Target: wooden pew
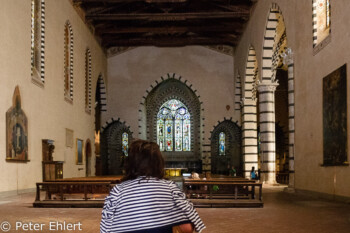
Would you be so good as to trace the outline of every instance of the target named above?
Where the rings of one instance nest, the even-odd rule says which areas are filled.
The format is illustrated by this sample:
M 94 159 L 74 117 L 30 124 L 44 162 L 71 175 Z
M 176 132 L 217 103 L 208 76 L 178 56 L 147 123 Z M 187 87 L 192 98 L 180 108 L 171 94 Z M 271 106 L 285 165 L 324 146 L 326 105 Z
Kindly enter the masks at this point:
M 184 179 L 183 182 L 184 191 L 187 197 L 189 197 L 196 207 L 263 207 L 262 196 L 262 183 L 258 183 L 254 181 L 247 181 L 241 180 L 237 181 L 225 179 L 226 180 L 219 180 L 215 179 L 202 180 L 204 179 L 197 180 L 191 179 Z M 224 192 L 216 193 L 213 188 L 214 186 L 218 186 L 219 188 L 224 190 Z M 258 196 L 256 199 L 255 192 L 255 188 L 259 189 Z M 192 198 L 193 194 L 198 197 L 200 198 Z
M 68 178 L 58 179 L 54 181 L 57 182 L 55 181 L 61 182 L 109 182 L 113 184 L 117 184 L 121 182 L 122 176 L 93 176 L 91 177 L 78 177 Z
M 56 181 L 54 182 L 42 182 L 36 183 L 36 198 L 33 207 L 61 207 L 65 208 L 70 207 L 86 207 L 88 208 L 95 207 L 102 208 L 104 203 L 104 198 L 108 195 L 113 185 L 111 182 L 60 182 Z M 41 190 L 44 190 L 45 194 L 45 199 L 41 201 Z M 57 198 L 55 199 L 52 198 L 53 194 Z

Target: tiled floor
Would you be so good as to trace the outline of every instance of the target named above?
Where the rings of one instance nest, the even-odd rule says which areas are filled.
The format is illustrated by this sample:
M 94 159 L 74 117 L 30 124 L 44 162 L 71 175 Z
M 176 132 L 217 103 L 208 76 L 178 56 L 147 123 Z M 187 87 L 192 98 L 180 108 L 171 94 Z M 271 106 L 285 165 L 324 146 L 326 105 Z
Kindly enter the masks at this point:
M 283 186 L 264 186 L 263 194 L 264 200 L 264 208 L 244 208 L 196 209 L 207 227 L 202 233 L 258 233 L 262 232 L 267 233 L 350 233 L 350 204 L 336 203 L 323 200 L 300 196 L 283 192 Z M 91 233 L 99 232 L 99 225 L 101 209 L 67 209 L 33 208 L 32 203 L 35 197 L 34 193 L 30 193 L 7 198 L 0 198 L 0 223 L 0 227 L 6 228 L 8 225 L 1 223 L 5 221 L 9 222 L 12 226 L 11 232 L 78 232 Z M 49 222 L 57 222 L 62 223 L 64 222 L 73 224 L 76 223 L 81 223 L 82 231 L 79 231 L 78 224 L 75 231 L 68 231 L 56 230 L 57 226 L 53 225 L 52 231 L 49 230 Z M 41 231 L 39 225 L 37 225 L 37 231 L 13 230 L 16 228 L 16 224 L 33 222 L 32 223 L 44 224 Z

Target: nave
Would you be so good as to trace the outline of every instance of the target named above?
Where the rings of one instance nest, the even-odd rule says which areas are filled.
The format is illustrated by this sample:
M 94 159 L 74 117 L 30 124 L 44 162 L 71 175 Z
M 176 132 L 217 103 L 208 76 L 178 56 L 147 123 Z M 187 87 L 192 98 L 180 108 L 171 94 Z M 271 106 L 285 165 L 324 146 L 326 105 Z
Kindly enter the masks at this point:
M 277 233 L 309 233 L 313 232 L 322 233 L 347 233 L 350 226 L 350 204 L 332 202 L 322 199 L 314 198 L 299 194 L 288 193 L 283 191 L 286 186 L 282 185 L 278 186 L 264 185 L 264 208 L 196 208 L 207 228 L 201 233 L 224 233 L 241 232 L 248 233 L 252 232 Z M 69 223 L 76 224 L 81 223 L 81 231 L 74 232 L 94 233 L 99 232 L 101 209 L 97 208 L 87 208 L 83 209 L 77 208 L 32 208 L 32 202 L 35 195 L 33 192 L 16 196 L 0 198 L 0 216 L 8 216 L 3 219 L 9 222 L 14 228 L 17 220 L 23 223 L 38 223 L 43 224 L 43 232 L 49 232 L 49 222 Z M 57 227 L 57 225 L 52 225 L 52 227 Z

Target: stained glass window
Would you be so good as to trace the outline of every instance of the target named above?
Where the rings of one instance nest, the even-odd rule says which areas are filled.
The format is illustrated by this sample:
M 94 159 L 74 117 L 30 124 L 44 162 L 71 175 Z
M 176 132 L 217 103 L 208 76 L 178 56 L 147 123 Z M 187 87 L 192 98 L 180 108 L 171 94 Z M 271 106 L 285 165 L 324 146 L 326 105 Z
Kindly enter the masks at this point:
M 190 114 L 187 108 L 180 100 L 173 99 L 164 103 L 160 108 L 157 117 L 157 142 L 159 146 L 161 151 L 191 151 L 191 145 L 190 141 L 191 137 L 190 128 L 191 130 Z
M 219 135 L 219 155 L 225 155 L 226 148 L 225 145 L 225 133 L 223 132 L 222 131 Z
M 128 135 L 125 131 L 122 135 L 122 150 L 124 154 L 124 155 L 128 156 Z

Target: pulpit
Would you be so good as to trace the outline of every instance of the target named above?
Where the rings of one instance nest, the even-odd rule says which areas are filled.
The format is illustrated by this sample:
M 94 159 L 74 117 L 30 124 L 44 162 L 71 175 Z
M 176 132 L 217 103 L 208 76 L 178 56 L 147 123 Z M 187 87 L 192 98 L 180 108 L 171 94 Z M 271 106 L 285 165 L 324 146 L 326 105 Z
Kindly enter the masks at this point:
M 43 180 L 44 182 L 49 181 L 54 181 L 58 179 L 62 179 L 63 177 L 63 161 L 53 161 L 53 154 L 55 146 L 54 145 L 54 141 L 49 139 L 43 139 L 42 142 L 42 156 L 43 160 L 42 162 L 43 176 Z
M 44 161 L 42 162 L 43 172 L 43 181 L 45 182 L 50 181 L 54 181 L 58 179 L 63 179 L 63 161 Z

